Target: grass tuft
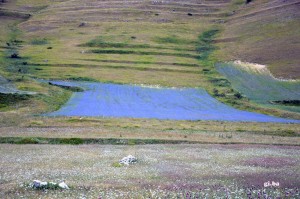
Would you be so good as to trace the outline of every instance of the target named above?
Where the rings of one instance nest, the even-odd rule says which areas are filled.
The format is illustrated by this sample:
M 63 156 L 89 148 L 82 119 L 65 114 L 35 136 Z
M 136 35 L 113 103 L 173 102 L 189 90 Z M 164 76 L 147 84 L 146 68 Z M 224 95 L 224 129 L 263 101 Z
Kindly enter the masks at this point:
M 119 168 L 124 166 L 118 162 L 114 162 L 112 165 L 112 167 Z
M 32 45 L 45 45 L 49 43 L 47 39 L 45 38 L 37 38 L 30 41 L 31 46 Z
M 160 44 L 174 44 L 181 45 L 194 44 L 194 41 L 185 39 L 179 38 L 176 36 L 168 36 L 166 37 L 159 37 L 155 38 L 155 42 L 159 43 Z
M 61 138 L 63 139 L 58 139 L 54 141 L 58 144 L 64 144 L 73 145 L 77 145 L 84 144 L 84 140 L 80 138 Z
M 29 138 L 21 138 L 21 139 L 16 141 L 15 143 L 18 144 L 39 144 L 40 142 L 41 141 L 36 138 L 32 138 L 28 137 Z

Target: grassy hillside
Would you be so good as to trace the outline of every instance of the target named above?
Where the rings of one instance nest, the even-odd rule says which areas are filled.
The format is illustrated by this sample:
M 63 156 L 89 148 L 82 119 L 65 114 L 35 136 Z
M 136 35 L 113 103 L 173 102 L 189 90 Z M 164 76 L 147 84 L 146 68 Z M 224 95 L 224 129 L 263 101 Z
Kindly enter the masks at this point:
M 277 75 L 284 72 L 297 79 L 297 61 L 300 60 L 296 57 L 297 43 L 290 40 L 298 38 L 297 13 L 292 11 L 297 9 L 298 5 L 297 1 L 290 2 L 272 1 L 254 1 L 249 4 L 242 0 L 178 1 L 91 1 L 42 1 L 16 0 L 0 4 L 1 24 L 3 33 L 1 37 L 1 67 L 0 74 L 16 83 L 19 89 L 37 92 L 41 95 L 32 98 L 34 108 L 29 112 L 38 113 L 56 109 L 65 102 L 70 93 L 65 90 L 36 82 L 34 78 L 51 79 L 59 79 L 110 82 L 125 84 L 145 84 L 175 87 L 202 87 L 219 100 L 235 107 L 279 116 L 299 118 L 299 114 L 267 107 L 260 107 L 245 98 L 241 98 L 239 92 L 231 87 L 230 82 L 217 72 L 213 65 L 217 62 L 235 59 L 270 64 L 270 69 Z M 282 8 L 290 11 L 281 16 Z M 14 52 L 18 55 L 18 59 L 11 59 Z M 289 31 L 281 31 L 283 26 L 289 27 Z M 56 91 L 49 93 L 49 90 L 59 90 L 59 96 Z M 281 41 L 287 42 L 283 46 Z
M 84 4 L 80 1 L 73 1 L 57 4 L 49 7 L 41 13 L 24 23 L 20 24 L 20 28 L 27 32 L 24 38 L 32 41 L 21 51 L 26 56 L 30 56 L 32 65 L 37 65 L 38 70 L 34 72 L 36 76 L 43 78 L 70 79 L 75 78 L 89 78 L 99 81 L 109 81 L 121 83 L 148 84 L 157 84 L 165 86 L 184 86 L 193 87 L 202 85 L 204 80 L 199 73 L 199 64 L 196 58 L 195 45 L 198 35 L 210 28 L 210 16 L 204 17 L 200 15 L 208 15 L 206 10 L 201 8 L 194 10 L 194 16 L 188 16 L 193 7 L 192 1 L 185 5 L 177 2 L 171 5 L 146 1 L 133 2 L 105 1 L 92 2 Z M 34 40 L 45 39 L 46 42 L 40 45 L 31 45 Z M 66 73 L 60 73 L 62 69 Z M 218 12 L 213 9 L 213 13 Z M 201 19 L 201 23 L 196 22 Z
M 287 78 L 300 79 L 300 61 L 299 57 L 300 45 L 300 19 L 300 2 L 297 0 L 282 1 L 284 0 L 253 0 L 250 4 L 238 6 L 238 9 L 234 9 L 231 16 L 227 20 L 225 29 L 221 36 L 223 40 L 227 40 L 228 42 L 221 44 L 222 51 L 219 56 L 224 55 L 223 59 L 232 60 L 240 60 L 268 65 L 269 68 L 276 77 L 288 79 Z

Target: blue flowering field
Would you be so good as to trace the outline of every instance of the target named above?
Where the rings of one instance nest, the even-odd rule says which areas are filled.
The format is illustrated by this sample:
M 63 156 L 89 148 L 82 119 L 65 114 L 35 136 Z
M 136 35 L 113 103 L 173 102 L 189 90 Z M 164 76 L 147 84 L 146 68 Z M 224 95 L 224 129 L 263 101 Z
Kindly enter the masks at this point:
M 53 116 L 82 116 L 105 117 L 147 118 L 177 120 L 211 120 L 234 121 L 261 122 L 267 122 L 300 123 L 296 120 L 291 120 L 250 112 L 238 110 L 228 106 L 218 101 L 209 95 L 204 89 L 198 88 L 167 88 L 151 87 L 131 85 L 124 85 L 101 83 L 79 82 L 52 81 L 53 84 L 68 86 L 75 86 L 83 88 L 85 92 L 78 92 L 74 93 L 70 100 L 60 109 L 46 115 Z

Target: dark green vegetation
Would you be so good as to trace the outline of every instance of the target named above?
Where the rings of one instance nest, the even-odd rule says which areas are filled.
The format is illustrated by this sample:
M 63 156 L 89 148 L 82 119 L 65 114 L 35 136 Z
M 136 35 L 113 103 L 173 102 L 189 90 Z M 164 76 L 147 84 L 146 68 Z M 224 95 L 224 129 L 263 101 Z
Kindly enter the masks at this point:
M 31 137 L 23 137 L 25 138 L 17 137 L 1 137 L 0 139 L 0 143 L 5 144 L 3 143 L 12 144 L 68 144 L 72 145 L 87 144 L 96 144 L 117 145 L 133 145 L 154 144 L 185 144 L 197 143 L 199 142 L 194 142 L 182 140 L 169 140 L 147 139 L 117 139 L 111 138 L 103 139 L 105 138 L 93 139 L 71 138 L 53 138 Z
M 85 77 L 69 77 L 68 80 L 77 81 L 87 81 L 90 82 L 88 81 L 94 82 L 98 80 L 96 80 L 91 78 Z
M 18 138 L 14 138 L 10 137 L 12 138 L 1 138 L 1 143 L 20 144 L 69 144 L 73 145 L 84 144 L 84 140 L 79 138 L 60 138 L 62 139 L 56 138 L 48 138 L 50 139 L 35 137 L 30 137 Z M 87 143 L 86 141 L 85 143 Z
M 101 50 L 92 50 L 92 53 L 105 54 L 126 54 L 143 55 L 154 55 L 171 56 L 183 57 L 192 58 L 197 58 L 197 56 L 189 54 L 179 53 L 173 53 L 155 52 L 140 51 L 122 50 L 103 50 L 99 49 Z
M 197 44 L 196 45 L 196 50 L 199 54 L 198 59 L 203 61 L 208 59 L 210 54 L 217 48 L 212 44 L 213 39 L 215 38 L 217 33 L 221 31 L 218 29 L 212 29 L 207 31 L 206 31 L 199 35 Z
M 271 103 L 279 104 L 291 106 L 300 106 L 300 100 L 284 100 L 280 101 L 278 100 L 276 101 L 271 101 Z
M 3 110 L 4 108 L 8 108 L 8 107 L 17 105 L 18 103 L 23 102 L 30 99 L 30 95 L 16 94 L 1 94 L 0 92 L 0 110 Z
M 54 183 L 56 184 L 49 183 L 48 181 L 47 185 L 45 185 L 41 187 L 37 188 L 33 188 L 33 189 L 40 190 L 45 190 L 43 191 L 48 190 L 61 190 L 61 189 L 58 184 Z M 27 186 L 30 188 L 32 188 L 28 185 L 24 185 Z
M 79 87 L 73 86 L 58 85 L 54 83 L 49 82 L 49 85 L 57 86 L 58 87 L 68 90 L 75 92 L 81 92 L 85 89 Z
M 38 38 L 36 39 L 32 39 L 30 42 L 31 45 L 43 45 L 48 44 L 48 42 L 46 38 L 41 38 L 43 39 Z

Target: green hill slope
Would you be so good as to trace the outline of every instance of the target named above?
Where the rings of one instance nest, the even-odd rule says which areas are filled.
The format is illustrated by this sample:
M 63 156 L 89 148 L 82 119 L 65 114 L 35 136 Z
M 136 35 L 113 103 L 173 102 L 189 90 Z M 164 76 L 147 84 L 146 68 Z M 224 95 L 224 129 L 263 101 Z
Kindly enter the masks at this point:
M 0 4 L 1 31 L 5 32 L 1 36 L 1 61 L 0 74 L 16 83 L 17 88 L 41 93 L 37 97 L 33 97 L 34 105 L 32 112 L 36 113 L 55 109 L 65 102 L 70 93 L 62 89 L 53 87 L 35 81 L 36 78 L 49 79 L 60 79 L 111 82 L 125 84 L 146 84 L 176 87 L 202 87 L 215 97 L 222 101 L 238 108 L 252 110 L 280 116 L 299 118 L 298 114 L 275 109 L 257 106 L 245 98 L 241 98 L 237 90 L 232 89 L 230 82 L 217 72 L 214 67 L 215 63 L 236 59 L 270 65 L 270 70 L 280 77 L 299 78 L 298 64 L 300 59 L 295 56 L 299 46 L 295 41 L 299 39 L 298 13 L 299 1 L 254 1 L 249 4 L 242 0 L 219 0 L 199 1 L 195 0 L 179 1 L 156 1 L 152 0 L 136 1 L 83 1 L 78 0 L 70 1 L 42 1 L 16 0 Z M 12 57 L 13 53 L 18 55 L 17 60 Z

